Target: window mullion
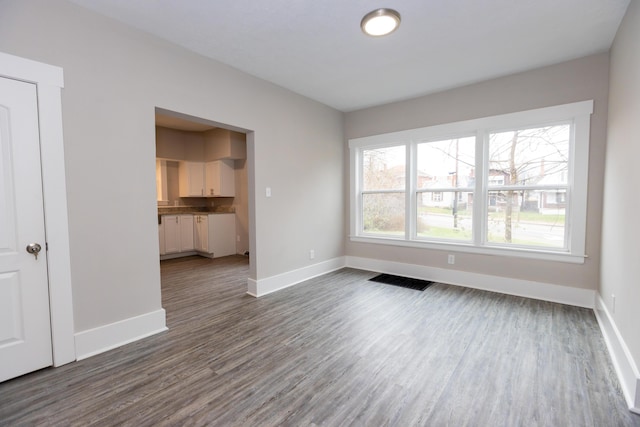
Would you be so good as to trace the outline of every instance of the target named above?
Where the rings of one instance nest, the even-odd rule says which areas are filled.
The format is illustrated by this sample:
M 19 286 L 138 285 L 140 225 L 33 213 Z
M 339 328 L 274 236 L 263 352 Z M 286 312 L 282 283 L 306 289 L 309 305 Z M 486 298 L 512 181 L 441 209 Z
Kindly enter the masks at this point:
M 350 160 L 351 164 L 350 181 L 351 204 L 350 209 L 350 235 L 359 235 L 362 231 L 362 161 L 361 148 L 350 147 Z
M 407 178 L 406 183 L 406 195 L 405 230 L 405 240 L 412 240 L 416 237 L 417 205 L 416 195 L 417 181 L 417 144 L 413 141 L 409 141 L 406 152 L 407 155 L 406 160 Z
M 476 156 L 475 163 L 476 173 L 473 210 L 473 242 L 474 246 L 482 246 L 486 240 L 487 216 L 487 203 L 488 197 L 487 190 L 488 158 L 489 152 L 488 148 L 489 144 L 489 132 L 481 128 L 476 135 Z

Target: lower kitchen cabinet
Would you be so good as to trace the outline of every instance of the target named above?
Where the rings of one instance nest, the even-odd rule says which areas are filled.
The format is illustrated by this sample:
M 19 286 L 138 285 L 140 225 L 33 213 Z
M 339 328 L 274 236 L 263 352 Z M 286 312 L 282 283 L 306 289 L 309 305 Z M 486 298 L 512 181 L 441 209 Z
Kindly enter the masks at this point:
M 194 239 L 194 219 L 193 215 L 179 215 L 180 231 L 180 252 L 186 252 L 195 250 Z
M 164 234 L 164 254 L 170 254 L 184 252 L 194 251 L 194 232 L 193 234 L 194 224 L 193 215 L 162 215 L 162 226 Z
M 166 254 L 165 245 L 165 240 L 164 225 L 160 222 L 158 226 L 159 234 L 159 247 L 160 255 L 164 255 Z
M 178 253 L 180 250 L 180 234 L 179 215 L 162 215 L 162 223 L 164 230 L 165 254 Z
M 235 218 L 235 214 L 230 213 L 228 214 L 215 214 L 195 215 L 194 233 L 195 237 L 195 249 L 202 255 L 215 258 L 236 254 L 235 235 L 236 229 Z
M 197 214 L 163 215 L 159 227 L 160 253 L 161 259 L 166 259 L 192 255 L 196 254 L 212 258 L 216 258 L 236 254 L 236 245 L 235 241 L 236 227 L 235 213 L 208 214 Z
M 208 231 L 208 215 L 204 214 L 202 215 L 194 215 L 194 232 L 195 250 L 199 252 L 207 253 L 209 252 Z

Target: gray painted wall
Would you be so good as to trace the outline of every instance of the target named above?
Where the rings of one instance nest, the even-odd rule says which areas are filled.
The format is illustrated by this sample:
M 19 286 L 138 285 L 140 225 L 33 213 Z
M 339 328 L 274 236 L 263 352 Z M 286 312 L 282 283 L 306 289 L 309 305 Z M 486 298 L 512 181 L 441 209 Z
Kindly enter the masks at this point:
M 255 168 L 250 174 L 250 197 L 255 193 L 255 230 L 250 230 L 254 243 L 252 250 L 252 279 L 262 279 L 344 255 L 343 144 L 343 113 L 100 16 L 63 0 L 3 0 L 0 4 L 0 51 L 63 67 L 65 75 L 63 111 L 75 325 L 77 332 L 158 310 L 161 306 L 155 191 L 155 106 L 252 131 L 247 139 Z M 266 185 L 272 187 L 273 198 L 264 198 Z M 309 249 L 315 249 L 316 259 L 309 261 Z
M 640 223 L 638 216 L 640 209 L 640 199 L 638 195 L 638 161 L 640 157 L 640 2 L 632 0 L 611 48 L 610 101 L 605 172 L 605 194 L 603 206 L 602 255 L 600 294 L 628 347 L 636 366 L 640 366 L 640 334 L 637 329 L 640 324 L 640 265 L 639 261 Z M 615 312 L 613 312 L 612 294 L 616 295 Z
M 591 126 L 587 228 L 587 258 L 584 264 L 574 264 L 517 258 L 463 253 L 456 253 L 456 269 L 472 272 L 595 290 L 598 285 L 600 257 L 600 238 L 604 161 L 608 95 L 608 53 L 592 56 L 434 94 L 405 101 L 348 113 L 345 119 L 345 132 L 348 139 L 465 120 L 592 99 L 594 104 Z M 447 252 L 437 250 L 421 249 L 351 242 L 347 242 L 346 255 L 394 261 L 443 268 L 451 268 L 447 263 Z M 344 186 L 347 193 L 349 184 L 347 179 Z

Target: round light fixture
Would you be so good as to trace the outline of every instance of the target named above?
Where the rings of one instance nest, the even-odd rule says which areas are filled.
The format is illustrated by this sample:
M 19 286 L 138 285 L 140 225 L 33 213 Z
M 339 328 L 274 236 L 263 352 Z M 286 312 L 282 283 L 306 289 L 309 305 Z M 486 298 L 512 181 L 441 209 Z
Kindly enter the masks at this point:
M 369 13 L 362 18 L 361 25 L 362 31 L 366 34 L 372 36 L 383 36 L 391 33 L 397 29 L 400 24 L 401 18 L 399 13 L 393 9 L 381 8 Z

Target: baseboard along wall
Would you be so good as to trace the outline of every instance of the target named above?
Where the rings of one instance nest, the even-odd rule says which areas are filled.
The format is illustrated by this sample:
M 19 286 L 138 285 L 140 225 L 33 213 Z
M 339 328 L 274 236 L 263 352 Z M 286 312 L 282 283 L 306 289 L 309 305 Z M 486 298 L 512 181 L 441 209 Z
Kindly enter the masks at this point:
M 318 276 L 346 267 L 421 279 L 501 293 L 594 309 L 596 292 L 591 290 L 551 284 L 455 270 L 366 258 L 347 256 L 333 259 L 259 280 L 248 279 L 247 284 L 248 288 L 247 294 L 258 297 L 281 290 Z
M 640 374 L 638 368 L 635 364 L 626 344 L 619 331 L 601 296 L 598 294 L 596 307 L 594 311 L 619 380 L 626 400 L 630 410 L 635 413 L 640 414 Z
M 290 287 L 302 282 L 331 272 L 345 267 L 345 257 L 339 257 L 284 273 L 259 280 L 249 279 L 247 283 L 248 287 L 247 293 L 252 296 L 258 297 Z
M 166 323 L 166 314 L 164 309 L 155 311 L 98 327 L 80 332 L 75 334 L 76 357 L 78 361 L 104 352 L 167 330 Z
M 545 283 L 462 271 L 388 261 L 382 260 L 347 256 L 345 266 L 375 272 L 391 274 L 478 289 L 541 300 L 594 309 L 595 305 L 595 291 Z

